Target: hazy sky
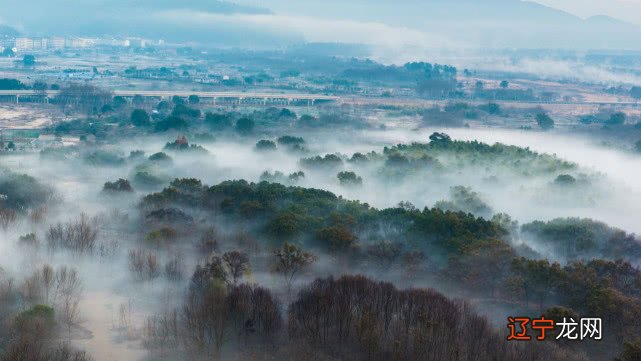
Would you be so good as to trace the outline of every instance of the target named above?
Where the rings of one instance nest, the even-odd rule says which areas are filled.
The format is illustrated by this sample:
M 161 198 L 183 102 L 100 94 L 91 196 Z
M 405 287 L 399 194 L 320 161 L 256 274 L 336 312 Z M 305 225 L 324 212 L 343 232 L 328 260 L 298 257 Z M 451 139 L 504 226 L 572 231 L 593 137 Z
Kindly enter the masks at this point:
M 24 33 L 36 35 L 135 36 L 181 42 L 190 41 L 220 46 L 274 47 L 283 48 L 299 42 L 336 42 L 366 44 L 375 48 L 377 61 L 398 62 L 434 57 L 433 50 L 452 50 L 520 48 L 607 49 L 641 49 L 641 0 L 538 0 L 534 3 L 515 0 L 231 0 L 231 4 L 213 0 L 32 0 L 0 0 L 5 7 L 0 10 L 0 23 L 6 22 Z M 625 20 L 638 26 L 605 21 L 584 21 L 566 13 L 586 17 L 602 14 Z M 263 9 L 239 7 L 235 3 Z M 551 10 L 545 6 L 566 11 Z
M 597 15 L 608 15 L 623 20 L 641 25 L 641 0 L 535 0 L 539 3 L 566 11 L 582 17 L 587 17 Z

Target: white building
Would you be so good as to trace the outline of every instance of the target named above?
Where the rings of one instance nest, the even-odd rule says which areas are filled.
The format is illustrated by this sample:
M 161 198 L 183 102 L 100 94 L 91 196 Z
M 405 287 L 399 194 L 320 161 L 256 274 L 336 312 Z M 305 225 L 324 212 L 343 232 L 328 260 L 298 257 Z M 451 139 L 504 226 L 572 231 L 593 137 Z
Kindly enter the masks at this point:
M 76 48 L 84 48 L 89 47 L 95 45 L 95 41 L 94 39 L 84 38 L 72 38 L 70 39 L 66 39 L 65 43 L 65 47 Z
M 129 39 L 130 47 L 135 48 L 144 48 L 146 44 L 146 42 L 144 39 L 138 38 L 131 38 L 133 39 Z
M 44 38 L 35 38 L 37 39 L 33 39 L 33 49 L 38 50 L 46 50 L 48 47 L 48 39 Z
M 48 40 L 48 45 L 50 49 L 63 49 L 65 46 L 65 39 L 61 37 L 53 37 Z
M 112 39 L 111 43 L 110 45 L 114 46 L 129 47 L 130 45 L 130 40 L 126 39 Z
M 34 44 L 33 39 L 24 37 L 20 37 L 15 39 L 15 48 L 19 51 L 33 50 L 34 48 Z

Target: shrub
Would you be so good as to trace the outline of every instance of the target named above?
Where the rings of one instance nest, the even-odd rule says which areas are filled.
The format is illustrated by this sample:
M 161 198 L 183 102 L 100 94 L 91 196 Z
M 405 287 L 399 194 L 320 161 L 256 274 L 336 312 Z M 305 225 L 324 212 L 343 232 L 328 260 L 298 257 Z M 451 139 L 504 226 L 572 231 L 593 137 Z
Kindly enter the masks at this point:
M 157 152 L 149 157 L 148 160 L 154 162 L 171 162 L 172 160 L 172 158 L 170 156 L 163 152 Z
M 139 127 L 148 126 L 151 124 L 149 115 L 145 110 L 141 109 L 136 109 L 132 111 L 130 119 L 132 124 L 135 126 Z
M 256 143 L 255 148 L 258 151 L 273 151 L 277 149 L 276 144 L 276 143 L 270 140 L 261 140 Z
M 555 124 L 554 120 L 547 114 L 545 113 L 538 113 L 536 116 L 536 121 L 540 128 L 544 130 L 548 130 L 554 128 Z
M 337 178 L 339 179 L 341 185 L 348 186 L 357 186 L 362 185 L 362 179 L 359 175 L 358 177 L 354 172 L 348 171 L 344 171 L 346 172 L 341 172 L 337 174 Z
M 121 178 L 114 182 L 106 182 L 103 187 L 103 192 L 134 192 L 133 188 L 128 180 L 124 179 Z
M 305 144 L 305 140 L 303 138 L 294 136 L 284 135 L 286 136 L 282 136 L 277 139 L 278 144 L 290 146 L 297 145 L 301 145 Z

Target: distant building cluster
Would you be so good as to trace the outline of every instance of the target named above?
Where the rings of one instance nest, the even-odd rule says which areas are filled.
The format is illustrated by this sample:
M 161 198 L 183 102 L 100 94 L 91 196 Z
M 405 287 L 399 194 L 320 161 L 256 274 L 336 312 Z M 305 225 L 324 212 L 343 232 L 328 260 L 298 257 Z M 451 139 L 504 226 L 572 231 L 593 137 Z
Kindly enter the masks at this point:
M 73 49 L 86 48 L 97 46 L 110 46 L 119 47 L 144 48 L 147 46 L 156 46 L 163 45 L 163 40 L 152 41 L 140 38 L 115 39 L 109 38 L 59 37 L 17 37 L 11 41 L 5 41 L 5 44 L 0 44 L 2 47 L 12 48 L 16 52 L 34 51 L 43 50 L 59 50 L 67 48 Z

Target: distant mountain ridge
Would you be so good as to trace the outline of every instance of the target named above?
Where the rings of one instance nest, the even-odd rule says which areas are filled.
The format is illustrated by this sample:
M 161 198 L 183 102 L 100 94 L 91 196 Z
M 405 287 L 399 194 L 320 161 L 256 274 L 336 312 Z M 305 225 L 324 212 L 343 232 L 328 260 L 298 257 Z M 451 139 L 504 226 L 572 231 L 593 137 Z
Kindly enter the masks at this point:
M 303 35 L 294 30 L 281 31 L 278 18 L 272 21 L 248 23 L 244 17 L 248 15 L 302 17 L 296 24 L 304 26 L 310 20 L 359 22 L 363 24 L 383 24 L 400 29 L 418 30 L 442 39 L 451 39 L 453 46 L 478 49 L 497 48 L 627 49 L 641 50 L 641 27 L 606 16 L 599 16 L 583 19 L 563 11 L 529 1 L 513 0 L 255 0 L 220 1 L 216 0 L 36 0 L 3 0 L 4 9 L 11 9 L 12 23 L 27 33 L 40 35 L 139 36 L 158 38 L 180 42 L 192 41 L 228 46 L 242 46 L 283 47 L 304 41 Z M 0 11 L 0 16 L 7 19 L 9 15 Z M 343 41 L 339 37 L 327 41 Z
M 262 4 L 271 8 L 274 12 L 369 22 L 377 22 L 399 27 L 407 27 L 465 41 L 472 46 L 485 47 L 552 48 L 586 49 L 593 48 L 608 48 L 641 49 L 641 44 L 638 40 L 641 35 L 641 27 L 606 16 L 597 16 L 586 19 L 532 1 L 510 0 L 398 0 L 394 1 L 382 0 L 307 0 L 303 2 L 295 0 L 235 0 L 240 3 L 249 5 Z
M 16 36 L 20 34 L 20 32 L 15 29 L 14 28 L 7 25 L 1 24 L 0 25 L 0 36 Z
M 120 7 L 126 9 L 143 9 L 149 11 L 181 9 L 188 9 L 194 11 L 201 11 L 222 14 L 268 14 L 272 12 L 269 9 L 257 6 L 248 6 L 228 1 L 216 0 L 155 0 L 151 1 L 147 0 L 108 0 L 105 7 Z

